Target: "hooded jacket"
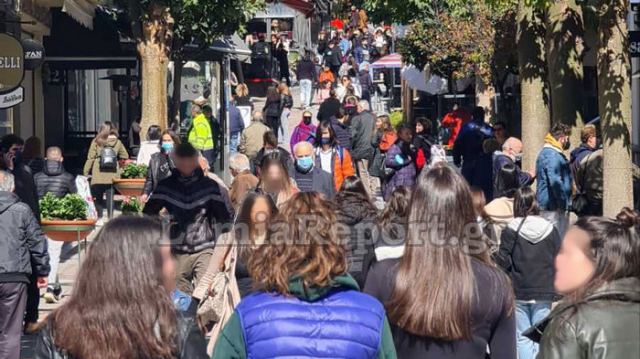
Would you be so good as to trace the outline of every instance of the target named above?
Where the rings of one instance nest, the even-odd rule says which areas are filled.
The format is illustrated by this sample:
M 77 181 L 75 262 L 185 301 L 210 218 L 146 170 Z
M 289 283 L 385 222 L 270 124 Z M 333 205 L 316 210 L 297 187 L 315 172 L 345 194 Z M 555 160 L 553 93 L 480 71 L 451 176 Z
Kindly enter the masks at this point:
M 52 193 L 56 197 L 60 198 L 70 193 L 77 193 L 74 176 L 65 171 L 62 161 L 46 160 L 43 171 L 34 175 L 34 181 L 35 181 L 39 198 L 41 198 L 48 193 Z
M 388 168 L 393 168 L 395 172 L 390 179 L 384 188 L 384 199 L 388 201 L 396 187 L 405 186 L 411 188 L 414 186 L 417 173 L 415 162 L 413 160 L 415 157 L 415 153 L 410 148 L 410 144 L 403 144 L 402 140 L 398 140 L 389 150 L 386 155 L 385 164 Z M 402 157 L 402 162 L 397 161 Z
M 549 211 L 554 211 L 558 210 L 565 211 L 568 209 L 572 191 L 572 182 L 571 173 L 568 162 L 559 143 L 549 134 L 545 138 L 546 143 L 538 156 L 536 163 L 537 195 L 537 199 L 542 210 Z
M 337 221 L 342 227 L 339 232 L 346 235 L 343 239 L 346 249 L 348 268 L 349 274 L 357 281 L 359 286 L 363 287 L 370 267 L 375 260 L 374 241 L 377 230 L 376 224 L 377 220 L 377 210 L 372 204 L 356 194 L 344 192 L 339 192 L 334 200 L 337 210 Z
M 529 216 L 524 218 L 520 217 L 513 219 L 502 233 L 499 250 L 495 258 L 497 263 L 511 278 L 517 300 L 532 301 L 553 301 L 558 299 L 554 289 L 554 278 L 555 274 L 554 261 L 561 244 L 560 236 L 552 223 L 539 216 Z
M 290 139 L 291 153 L 294 153 L 294 148 L 297 143 L 306 141 L 313 145 L 315 143 L 315 139 L 317 128 L 315 125 L 311 124 L 308 125 L 301 121 L 298 126 L 295 127 Z
M 537 359 L 607 359 L 636 358 L 640 357 L 640 279 L 628 277 L 611 281 L 589 295 L 578 303 L 565 301 L 556 306 L 545 319 L 523 333 L 533 341 L 540 342 L 540 350 Z
M 315 287 L 307 288 L 299 277 L 293 277 L 289 282 L 289 296 L 264 292 L 259 292 L 244 298 L 223 330 L 216 344 L 212 359 L 274 358 L 341 358 L 362 359 L 369 358 L 388 359 L 397 357 L 395 351 L 389 325 L 382 304 L 370 296 L 359 292 L 356 282 L 349 275 L 342 275 L 332 279 L 330 286 L 321 288 Z
M 228 225 L 232 220 L 234 211 L 229 199 L 227 191 L 221 188 L 215 181 L 204 175 L 202 169 L 196 169 L 194 174 L 190 176 L 183 176 L 177 171 L 160 183 L 144 207 L 144 213 L 148 215 L 157 215 L 164 207 L 171 216 L 171 231 L 172 249 L 180 253 L 196 253 L 206 249 L 213 248 L 219 235 L 230 229 Z
M 0 191 L 0 282 L 20 282 L 29 283 L 29 277 L 32 273 L 39 277 L 46 277 L 50 270 L 46 239 L 35 216 L 29 207 L 19 200 L 18 196 L 10 192 Z
M 30 168 L 22 162 L 15 163 L 14 169 L 10 171 L 14 175 L 15 181 L 15 188 L 14 193 L 16 194 L 20 201 L 29 206 L 29 207 L 39 221 L 40 218 L 39 201 L 37 189 L 34 179 L 33 173 Z

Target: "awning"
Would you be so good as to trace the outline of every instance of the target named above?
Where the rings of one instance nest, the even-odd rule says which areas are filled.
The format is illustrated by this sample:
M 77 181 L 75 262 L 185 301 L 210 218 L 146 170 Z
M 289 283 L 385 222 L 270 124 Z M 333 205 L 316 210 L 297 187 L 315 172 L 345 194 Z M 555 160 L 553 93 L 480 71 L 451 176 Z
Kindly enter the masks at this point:
M 255 19 L 284 18 L 294 18 L 297 13 L 301 13 L 308 17 L 314 12 L 314 4 L 301 0 L 281 0 L 281 1 L 268 4 L 265 10 L 257 12 L 254 16 Z
M 374 69 L 389 68 L 402 68 L 402 57 L 399 53 L 395 53 L 383 57 L 377 61 L 373 63 L 370 67 Z
M 207 48 L 201 49 L 196 45 L 189 45 L 185 46 L 185 55 L 189 60 L 200 61 L 216 61 L 222 59 L 222 54 L 230 54 L 231 59 L 247 63 L 251 63 L 251 51 L 237 33 L 232 34 L 234 35 L 226 35 L 215 40 L 213 44 Z
M 93 19 L 95 15 L 96 4 L 89 0 L 63 0 L 60 5 L 62 6 L 62 11 L 66 13 L 78 22 L 89 29 L 93 29 Z

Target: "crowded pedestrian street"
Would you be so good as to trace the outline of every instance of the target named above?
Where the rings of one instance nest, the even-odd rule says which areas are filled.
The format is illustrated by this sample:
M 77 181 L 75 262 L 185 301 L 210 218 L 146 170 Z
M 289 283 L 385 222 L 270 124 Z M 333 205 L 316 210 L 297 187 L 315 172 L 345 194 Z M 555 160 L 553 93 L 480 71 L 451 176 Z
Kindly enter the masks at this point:
M 242 359 L 297 358 L 399 359 L 640 359 L 640 75 L 640 0 L 431 0 L 256 0 L 252 1 L 0 0 L 0 359 Z

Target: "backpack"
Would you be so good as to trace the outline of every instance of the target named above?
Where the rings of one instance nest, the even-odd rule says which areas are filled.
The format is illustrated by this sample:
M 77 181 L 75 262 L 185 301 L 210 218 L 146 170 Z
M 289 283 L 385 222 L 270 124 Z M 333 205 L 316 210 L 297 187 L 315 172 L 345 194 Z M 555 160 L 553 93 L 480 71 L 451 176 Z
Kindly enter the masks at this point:
M 430 149 L 431 157 L 428 166 L 428 168 L 432 168 L 434 166 L 438 163 L 444 162 L 445 164 L 448 163 L 446 152 L 442 145 L 437 144 L 433 144 Z
M 117 172 L 118 161 L 117 154 L 114 148 L 105 144 L 100 151 L 100 158 L 99 165 L 100 171 L 105 172 Z

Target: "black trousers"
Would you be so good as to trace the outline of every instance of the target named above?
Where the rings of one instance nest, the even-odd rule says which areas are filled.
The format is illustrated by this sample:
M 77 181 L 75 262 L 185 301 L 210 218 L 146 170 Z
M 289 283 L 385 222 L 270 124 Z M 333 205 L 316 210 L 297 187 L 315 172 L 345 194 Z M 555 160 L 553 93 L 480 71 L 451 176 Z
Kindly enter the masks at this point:
M 274 133 L 276 137 L 278 139 L 278 135 L 279 129 L 281 125 L 280 117 L 269 116 L 268 115 L 266 119 L 267 121 L 267 125 Z
M 114 195 L 112 185 L 108 184 L 95 184 L 91 186 L 91 195 L 95 198 L 95 202 L 98 218 L 102 217 L 104 210 L 106 206 L 108 217 L 112 218 L 113 200 Z M 104 197 L 106 193 L 106 201 Z
M 23 327 L 23 320 L 24 312 L 27 300 L 27 283 L 20 283 L 11 282 L 7 283 L 0 283 L 0 358 L 7 359 L 20 359 L 20 346 Z
M 33 275 L 30 278 L 30 282 L 27 287 L 27 292 L 26 313 L 24 319 L 25 323 L 37 323 L 39 315 L 39 310 L 40 290 L 37 286 L 37 276 Z

